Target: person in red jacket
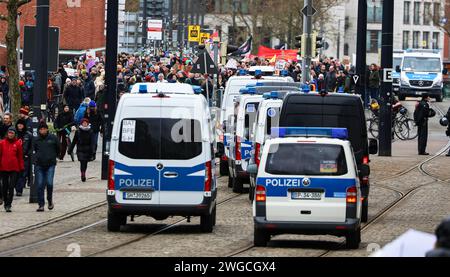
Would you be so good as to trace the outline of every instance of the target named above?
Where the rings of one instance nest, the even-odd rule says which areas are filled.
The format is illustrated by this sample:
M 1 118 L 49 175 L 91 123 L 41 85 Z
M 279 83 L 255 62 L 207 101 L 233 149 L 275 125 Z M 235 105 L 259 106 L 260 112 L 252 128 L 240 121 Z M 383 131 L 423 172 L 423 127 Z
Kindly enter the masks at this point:
M 0 143 L 0 170 L 2 182 L 2 190 L 4 201 L 4 205 L 6 212 L 11 212 L 11 207 L 13 199 L 14 189 L 16 185 L 19 172 L 24 171 L 24 165 L 23 154 L 22 141 L 16 138 L 17 134 L 15 128 L 9 128 L 6 137 Z

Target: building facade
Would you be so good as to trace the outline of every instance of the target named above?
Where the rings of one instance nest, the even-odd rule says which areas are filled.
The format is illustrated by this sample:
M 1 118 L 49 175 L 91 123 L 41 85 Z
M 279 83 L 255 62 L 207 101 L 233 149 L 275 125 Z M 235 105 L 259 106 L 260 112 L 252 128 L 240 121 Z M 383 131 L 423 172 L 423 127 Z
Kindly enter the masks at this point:
M 50 0 L 50 26 L 60 27 L 60 52 L 63 56 L 80 55 L 84 54 L 88 50 L 97 50 L 102 51 L 105 46 L 104 22 L 105 16 L 105 0 Z M 36 0 L 33 1 L 21 7 L 22 16 L 20 18 L 20 32 L 23 33 L 23 26 L 35 26 Z M 0 21 L 0 64 L 6 64 L 6 51 L 5 38 L 7 27 L 6 21 Z M 5 4 L 0 4 L 0 14 L 7 13 Z M 21 44 L 23 47 L 23 35 L 21 36 Z

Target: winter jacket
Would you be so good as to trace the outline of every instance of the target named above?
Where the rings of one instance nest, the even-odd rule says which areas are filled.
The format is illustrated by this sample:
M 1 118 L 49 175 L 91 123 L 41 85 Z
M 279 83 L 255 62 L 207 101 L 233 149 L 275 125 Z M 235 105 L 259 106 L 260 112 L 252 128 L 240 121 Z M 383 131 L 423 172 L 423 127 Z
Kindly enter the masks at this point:
M 91 127 L 90 126 L 86 128 L 82 126 L 80 126 L 78 130 L 76 132 L 73 140 L 72 143 L 69 148 L 68 153 L 72 153 L 76 145 L 77 149 L 77 156 L 79 161 L 91 161 L 94 154 L 94 147 L 92 138 L 93 136 L 93 132 Z
M 90 99 L 94 99 L 95 97 L 95 85 L 91 78 L 89 76 L 89 78 L 85 80 L 84 85 L 84 97 L 89 97 Z
M 89 121 L 91 125 L 92 131 L 95 133 L 102 132 L 103 130 L 103 121 L 102 117 L 98 111 L 96 112 L 90 112 L 86 111 L 85 116 Z
M 4 123 L 0 123 L 0 140 L 4 138 L 5 138 L 5 137 L 7 133 L 9 128 L 12 127 L 12 123 L 11 125 L 5 125 Z
M 38 138 L 33 139 L 34 161 L 36 165 L 46 168 L 56 165 L 56 160 L 60 152 L 60 144 L 56 136 L 52 134 L 48 134 L 47 136 L 43 136 L 39 134 Z
M 375 70 L 369 72 L 369 82 L 368 87 L 371 88 L 379 88 L 380 86 L 380 78 L 379 71 Z
M 19 172 L 24 170 L 24 165 L 22 145 L 22 141 L 16 138 L 12 140 L 6 139 L 0 141 L 0 171 L 5 172 Z
M 32 152 L 32 133 L 26 130 L 26 129 L 23 131 L 17 131 L 17 138 L 21 140 L 22 142 L 23 156 L 27 158 L 31 156 Z M 17 124 L 16 126 L 16 130 L 18 130 L 17 128 Z
M 83 93 L 81 88 L 77 86 L 76 86 L 71 85 L 67 86 L 64 92 L 64 98 L 66 101 L 67 105 L 73 110 L 77 110 L 79 107 L 82 101 L 83 97 Z
M 335 91 L 336 87 L 337 78 L 336 76 L 336 72 L 330 72 L 326 75 L 325 80 L 325 84 L 327 92 L 331 92 Z
M 65 132 L 65 130 L 61 130 L 62 129 L 65 127 L 70 129 L 74 124 L 74 116 L 72 112 L 70 111 L 68 112 L 64 112 L 58 115 L 55 121 L 54 125 L 55 129 L 60 130 L 60 131 L 57 132 Z

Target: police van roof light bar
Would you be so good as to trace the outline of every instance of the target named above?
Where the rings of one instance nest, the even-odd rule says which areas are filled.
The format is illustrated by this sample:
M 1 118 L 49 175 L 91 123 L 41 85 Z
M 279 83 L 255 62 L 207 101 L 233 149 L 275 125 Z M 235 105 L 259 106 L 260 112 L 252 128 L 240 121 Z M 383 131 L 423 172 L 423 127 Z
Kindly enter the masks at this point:
M 348 139 L 348 132 L 347 128 L 332 128 L 310 127 L 274 127 L 270 129 L 272 133 L 272 138 L 296 137 L 320 137 L 342 139 Z
M 265 93 L 263 95 L 263 99 L 283 99 L 283 95 L 279 92 L 275 91 L 271 92 Z

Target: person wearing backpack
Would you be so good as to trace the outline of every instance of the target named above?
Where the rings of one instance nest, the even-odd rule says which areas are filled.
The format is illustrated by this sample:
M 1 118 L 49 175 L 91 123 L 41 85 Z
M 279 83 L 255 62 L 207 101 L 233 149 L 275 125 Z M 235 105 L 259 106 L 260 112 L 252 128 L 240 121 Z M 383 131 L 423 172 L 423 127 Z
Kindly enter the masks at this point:
M 74 123 L 77 125 L 81 124 L 81 121 L 84 117 L 86 112 L 89 107 L 89 102 L 90 104 L 91 100 L 90 98 L 85 98 L 84 100 L 76 111 L 74 117 Z
M 76 153 L 80 164 L 81 178 L 82 182 L 86 182 L 86 172 L 89 161 L 93 161 L 92 160 L 94 152 L 93 138 L 94 134 L 88 119 L 84 118 L 81 120 L 81 124 L 76 132 L 72 143 L 69 148 L 68 153 L 72 154 L 76 145 L 77 149 Z
M 414 120 L 418 128 L 418 155 L 430 155 L 426 151 L 428 135 L 428 119 L 434 117 L 437 113 L 432 109 L 430 108 L 429 104 L 430 98 L 428 94 L 424 93 L 420 102 L 417 103 L 414 114 Z

